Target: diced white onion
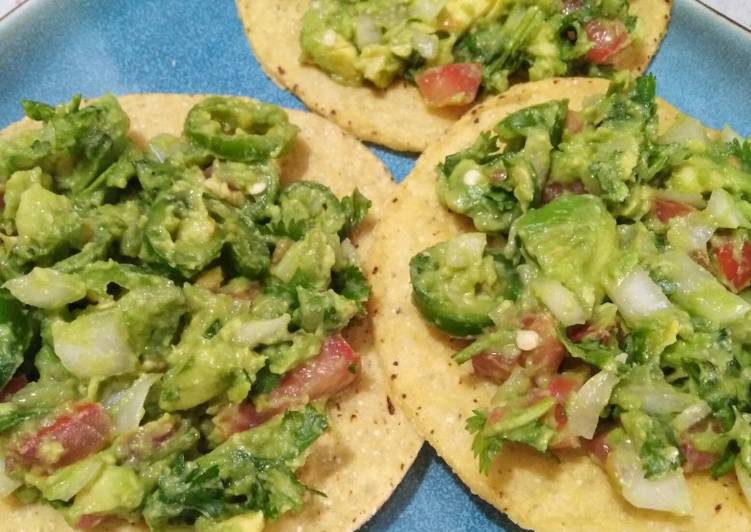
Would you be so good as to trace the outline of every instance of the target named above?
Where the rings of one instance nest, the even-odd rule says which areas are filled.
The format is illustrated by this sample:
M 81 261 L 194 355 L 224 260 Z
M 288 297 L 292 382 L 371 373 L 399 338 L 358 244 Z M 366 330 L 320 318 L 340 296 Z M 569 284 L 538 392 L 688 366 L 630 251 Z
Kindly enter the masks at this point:
M 737 207 L 733 198 L 728 192 L 723 189 L 715 189 L 712 193 L 704 212 L 709 215 L 719 228 L 734 229 L 743 226 L 748 226 L 748 221 L 743 214 Z
M 701 401 L 686 408 L 672 420 L 671 424 L 677 433 L 681 433 L 687 430 L 705 418 L 711 413 L 711 409 L 705 401 Z
M 571 397 L 567 411 L 567 426 L 574 435 L 589 439 L 593 437 L 598 423 L 600 414 L 608 402 L 614 388 L 621 379 L 611 371 L 603 370 L 587 380 L 579 390 Z
M 233 330 L 233 337 L 234 341 L 247 344 L 251 349 L 260 343 L 267 343 L 288 333 L 288 326 L 291 320 L 290 314 L 285 314 L 280 317 L 266 320 L 253 320 L 244 322 Z M 234 329 L 229 326 L 229 330 Z
M 680 115 L 678 119 L 674 121 L 673 125 L 660 137 L 659 142 L 664 144 L 675 143 L 681 143 L 693 141 L 706 142 L 706 130 L 702 124 L 697 120 L 691 117 L 684 115 Z
M 68 370 L 79 378 L 106 377 L 127 373 L 135 369 L 136 356 L 129 342 L 129 332 L 121 312 L 117 309 L 109 309 L 80 316 L 70 323 L 60 320 L 52 323 L 52 331 L 54 351 Z
M 639 395 L 642 409 L 648 414 L 659 415 L 681 412 L 687 408 L 694 399 L 693 397 L 676 392 L 672 388 L 668 389 L 655 389 L 646 384 L 640 391 Z
M 637 267 L 623 278 L 618 284 L 608 288 L 608 295 L 618 308 L 621 314 L 627 322 L 635 322 L 643 319 L 659 311 L 670 308 L 671 304 L 660 288 L 641 267 Z
M 694 213 L 681 219 L 668 230 L 668 240 L 673 248 L 688 251 L 705 249 L 707 243 L 713 235 L 716 229 L 713 224 L 709 223 L 703 216 Z
M 673 190 L 658 189 L 653 191 L 656 198 L 679 203 L 687 204 L 700 209 L 705 207 L 706 202 L 700 193 L 684 192 Z
M 3 286 L 9 290 L 14 297 L 28 305 L 45 309 L 56 309 L 81 299 L 86 295 L 86 285 L 75 276 L 47 268 L 35 267 L 30 273 L 7 281 Z
M 379 43 L 382 37 L 380 29 L 373 18 L 367 15 L 359 15 L 355 22 L 355 41 L 359 49 L 362 49 L 369 45 Z
M 742 463 L 740 459 L 736 458 L 735 464 L 735 468 L 736 476 L 744 496 L 748 504 L 751 506 L 751 474 Z
M 256 195 L 260 194 L 266 190 L 267 186 L 266 182 L 260 181 L 259 181 L 248 188 L 248 193 L 252 195 Z
M 0 456 L 0 498 L 4 498 L 14 492 L 17 488 L 21 486 L 21 482 L 11 478 L 6 474 L 5 469 L 5 462 L 4 457 Z
M 327 29 L 322 36 L 322 43 L 328 47 L 332 47 L 336 42 L 337 37 L 335 32 L 331 29 Z
M 669 472 L 659 479 L 647 479 L 644 474 L 637 451 L 632 443 L 626 442 L 615 447 L 608 456 L 608 469 L 611 473 L 621 488 L 624 498 L 635 507 L 672 513 L 678 515 L 691 515 L 692 507 L 689 491 L 682 469 Z
M 557 320 L 567 327 L 572 325 L 585 323 L 588 317 L 575 295 L 558 281 L 549 279 L 541 279 L 533 282 L 532 289 L 535 294 L 551 312 Z
M 145 413 L 144 404 L 151 388 L 162 376 L 158 374 L 143 374 L 127 389 L 113 396 L 107 403 L 107 408 L 113 420 L 113 427 L 116 434 L 123 434 L 131 431 L 137 429 Z
M 417 0 L 410 6 L 410 15 L 415 18 L 417 18 L 425 22 L 432 22 L 438 15 L 443 8 L 447 1 L 448 0 Z
M 425 59 L 429 60 L 435 58 L 438 52 L 438 38 L 434 35 L 429 35 L 422 33 L 416 33 L 412 39 L 412 45 L 417 52 Z
M 483 233 L 464 233 L 450 240 L 452 253 L 446 253 L 446 263 L 448 267 L 460 269 L 472 266 L 481 260 L 487 243 L 486 235 Z

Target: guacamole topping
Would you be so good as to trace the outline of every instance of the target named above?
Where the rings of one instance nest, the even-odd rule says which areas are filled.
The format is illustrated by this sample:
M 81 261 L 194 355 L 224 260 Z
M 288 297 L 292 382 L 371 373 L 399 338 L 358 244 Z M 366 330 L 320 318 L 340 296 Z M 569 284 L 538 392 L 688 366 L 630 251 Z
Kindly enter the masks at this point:
M 187 525 L 210 531 L 260 530 L 265 522 L 301 508 L 308 489 L 296 476 L 308 449 L 327 428 L 326 399 L 357 379 L 361 361 L 339 332 L 362 314 L 370 291 L 348 236 L 364 218 L 371 203 L 357 191 L 339 199 L 324 185 L 302 181 L 283 186 L 278 158 L 290 150 L 298 131 L 279 107 L 228 97 L 207 97 L 188 112 L 182 138 L 163 134 L 139 144 L 129 138 L 130 121 L 114 97 L 107 95 L 82 107 L 79 96 L 59 107 L 28 101 L 22 103 L 28 117 L 42 124 L 0 142 L 0 181 L 3 193 L 0 233 L 0 496 L 14 495 L 21 502 L 43 501 L 59 510 L 73 527 L 88 528 L 112 521 L 146 522 L 152 531 Z
M 314 0 L 303 18 L 300 39 L 304 60 L 327 72 L 335 81 L 347 85 L 371 84 L 379 88 L 386 88 L 399 77 L 415 83 L 428 104 L 436 107 L 469 104 L 479 92 L 490 94 L 504 91 L 513 82 L 571 75 L 610 75 L 614 56 L 639 40 L 639 20 L 629 14 L 628 0 L 521 0 L 499 1 L 445 0 Z
M 751 374 L 750 293 L 751 279 L 751 143 L 727 129 L 718 134 L 683 115 L 659 135 L 654 78 L 617 75 L 606 94 L 590 99 L 583 109 L 572 110 L 565 100 L 540 104 L 511 113 L 464 150 L 447 157 L 437 169 L 439 199 L 446 208 L 469 219 L 476 229 L 438 244 L 412 257 L 410 269 L 414 303 L 428 322 L 450 336 L 469 340 L 453 357 L 457 364 L 471 364 L 475 375 L 498 385 L 490 404 L 482 405 L 467 420 L 466 429 L 474 435 L 473 449 L 481 471 L 488 472 L 507 443 L 523 444 L 543 453 L 580 449 L 604 468 L 627 501 L 637 507 L 683 515 L 693 512 L 685 474 L 704 471 L 718 477 L 734 472 L 747 499 L 751 493 L 751 398 L 747 381 Z

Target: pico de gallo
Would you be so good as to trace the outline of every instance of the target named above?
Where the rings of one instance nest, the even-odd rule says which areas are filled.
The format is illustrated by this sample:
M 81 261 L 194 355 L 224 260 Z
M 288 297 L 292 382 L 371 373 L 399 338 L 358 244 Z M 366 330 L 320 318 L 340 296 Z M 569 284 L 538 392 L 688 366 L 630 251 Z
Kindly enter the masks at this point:
M 509 1 L 473 0 L 313 0 L 302 20 L 300 39 L 304 60 L 328 73 L 335 81 L 347 85 L 360 85 L 367 83 L 385 89 L 399 77 L 414 83 L 429 106 L 437 107 L 466 105 L 474 101 L 479 94 L 503 92 L 514 82 L 572 75 L 607 76 L 613 71 L 613 62 L 621 51 L 640 42 L 639 18 L 629 14 L 629 0 L 513 0 Z
M 325 185 L 303 181 L 283 186 L 279 159 L 293 146 L 298 130 L 280 107 L 229 97 L 208 97 L 189 110 L 181 137 L 162 134 L 140 144 L 129 138 L 130 120 L 115 98 L 109 94 L 82 107 L 80 97 L 57 107 L 24 100 L 26 116 L 42 124 L 0 142 L 0 179 L 2 194 L 0 229 L 0 496 L 53 505 L 74 528 L 89 528 L 116 521 L 144 522 L 154 531 L 183 525 L 209 531 L 260 530 L 265 522 L 301 508 L 308 489 L 296 476 L 308 449 L 327 428 L 326 400 L 359 377 L 360 359 L 340 333 L 352 319 L 362 315 L 369 291 L 349 235 L 364 218 L 371 203 L 356 190 L 340 200 Z
M 606 94 L 590 98 L 582 109 L 572 109 L 566 100 L 552 101 L 514 111 L 464 150 L 448 156 L 438 168 L 437 194 L 444 207 L 471 220 L 475 231 L 461 234 L 416 254 L 409 263 L 414 303 L 428 323 L 450 336 L 470 340 L 453 358 L 456 363 L 470 365 L 475 375 L 498 386 L 491 400 L 469 416 L 465 428 L 474 435 L 473 450 L 482 472 L 488 472 L 506 444 L 523 444 L 543 453 L 580 449 L 604 468 L 627 501 L 636 507 L 685 515 L 693 511 L 685 474 L 704 471 L 718 477 L 735 472 L 746 497 L 751 499 L 751 269 L 751 143 L 729 129 L 714 133 L 684 114 L 659 134 L 654 78 L 617 75 Z

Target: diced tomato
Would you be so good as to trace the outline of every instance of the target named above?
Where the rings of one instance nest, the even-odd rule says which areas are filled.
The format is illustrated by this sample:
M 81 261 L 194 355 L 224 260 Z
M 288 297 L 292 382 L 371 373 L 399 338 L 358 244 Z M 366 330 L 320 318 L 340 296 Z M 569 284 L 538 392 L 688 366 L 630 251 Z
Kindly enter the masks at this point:
M 474 371 L 478 376 L 499 384 L 504 382 L 509 376 L 515 367 L 520 365 L 521 355 L 511 356 L 498 353 L 483 353 L 472 358 L 472 363 Z
M 524 352 L 524 365 L 528 367 L 531 366 L 538 369 L 543 373 L 548 374 L 552 374 L 556 373 L 565 355 L 566 351 L 564 347 L 557 337 L 556 328 L 552 319 L 549 315 L 542 313 L 527 316 L 522 319 L 522 325 L 526 329 L 535 331 L 540 336 L 540 342 L 537 348 L 530 351 Z
M 35 432 L 24 436 L 10 445 L 6 457 L 6 462 L 10 470 L 18 468 L 34 468 L 49 472 L 82 459 L 102 449 L 108 441 L 112 427 L 110 419 L 102 406 L 97 403 L 82 403 L 76 405 Z
M 563 5 L 563 10 L 562 10 L 564 14 L 569 14 L 578 10 L 582 7 L 582 0 L 566 0 Z
M 554 412 L 554 418 L 556 422 L 556 427 L 559 431 L 563 429 L 567 422 L 567 417 L 564 406 L 559 403 L 555 405 Z
M 105 515 L 97 514 L 86 514 L 81 517 L 76 524 L 76 528 L 81 529 L 91 529 L 97 527 L 105 521 L 106 517 Z
M 607 438 L 610 432 L 611 431 L 604 431 L 599 433 L 591 440 L 586 440 L 584 445 L 589 454 L 599 461 L 603 465 L 606 463 L 610 448 L 607 442 Z
M 491 425 L 495 424 L 501 421 L 505 414 L 505 412 L 502 408 L 496 407 L 490 413 L 487 419 L 487 423 Z
M 672 218 L 684 216 L 694 211 L 694 208 L 683 203 L 661 199 L 655 199 L 653 203 L 653 212 L 661 222 L 666 223 Z
M 574 342 L 591 341 L 596 341 L 602 344 L 608 343 L 611 333 L 608 329 L 595 327 L 593 324 L 572 325 L 566 329 L 566 334 L 569 339 Z
M 581 385 L 576 380 L 565 376 L 556 376 L 549 381 L 548 390 L 550 393 L 556 400 L 559 404 L 565 402 L 566 400 L 573 390 L 577 389 Z
M 565 123 L 565 129 L 572 133 L 578 133 L 583 127 L 583 122 L 579 113 L 573 110 L 569 109 L 566 116 Z
M 255 407 L 251 402 L 245 402 L 238 405 L 231 405 L 224 408 L 213 418 L 214 424 L 221 438 L 225 439 L 236 433 L 241 432 L 262 424 L 280 411 L 273 410 L 267 410 L 262 413 L 258 412 Z
M 683 467 L 685 472 L 704 471 L 710 469 L 719 457 L 716 453 L 701 451 L 697 450 L 690 442 L 685 441 L 681 444 L 681 448 L 686 461 Z
M 595 19 L 586 24 L 586 33 L 589 40 L 593 45 L 587 55 L 588 60 L 594 64 L 604 64 L 609 62 L 613 56 L 619 52 L 625 45 L 627 41 L 628 32 L 624 24 L 617 20 Z
M 251 403 L 228 407 L 219 413 L 214 419 L 215 425 L 223 436 L 228 437 L 237 432 L 247 430 L 292 407 L 313 400 L 331 396 L 342 390 L 355 381 L 359 374 L 361 365 L 359 357 L 341 335 L 336 335 L 327 338 L 324 342 L 319 355 L 286 374 L 277 388 L 267 396 L 264 410 L 260 411 Z
M 0 402 L 3 402 L 9 399 L 10 397 L 23 388 L 28 384 L 28 380 L 24 374 L 20 374 L 12 378 L 0 392 Z
M 545 204 L 549 203 L 560 196 L 565 192 L 579 195 L 587 192 L 583 184 L 579 181 L 575 181 L 575 182 L 563 184 L 554 182 L 546 185 L 542 192 L 542 203 Z
M 747 239 L 741 240 L 726 240 L 719 245 L 713 240 L 711 251 L 718 266 L 722 277 L 728 287 L 735 292 L 740 292 L 751 285 L 751 244 Z
M 415 77 L 415 81 L 422 96 L 428 105 L 434 107 L 456 106 L 467 105 L 475 100 L 482 78 L 482 65 L 477 63 L 452 63 L 428 69 Z
M 144 461 L 161 448 L 164 443 L 174 436 L 178 429 L 178 419 L 170 416 L 161 418 L 141 426 L 135 431 L 126 436 L 124 440 L 124 445 L 118 446 L 122 454 L 119 458 L 123 461 L 137 464 Z

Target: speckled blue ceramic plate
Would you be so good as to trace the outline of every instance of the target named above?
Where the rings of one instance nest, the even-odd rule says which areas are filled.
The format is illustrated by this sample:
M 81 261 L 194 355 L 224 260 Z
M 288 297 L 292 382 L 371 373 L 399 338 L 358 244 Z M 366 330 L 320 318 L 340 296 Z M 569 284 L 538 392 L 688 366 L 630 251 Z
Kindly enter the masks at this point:
M 278 89 L 263 75 L 247 44 L 232 0 L 31 0 L 0 23 L 0 128 L 22 117 L 19 102 L 23 97 L 58 103 L 78 92 L 91 97 L 108 91 L 118 94 L 137 92 L 167 92 L 244 94 L 290 107 L 303 108 L 293 96 Z M 749 102 L 751 35 L 693 0 L 675 0 L 673 19 L 668 35 L 650 70 L 657 76 L 659 95 L 714 128 L 729 124 L 744 136 L 751 135 L 751 106 Z M 505 517 L 469 493 L 430 448 L 425 447 L 402 485 L 365 529 L 373 531 L 405 531 L 519 530 Z M 415 159 L 375 148 L 375 150 L 399 180 L 410 171 Z

